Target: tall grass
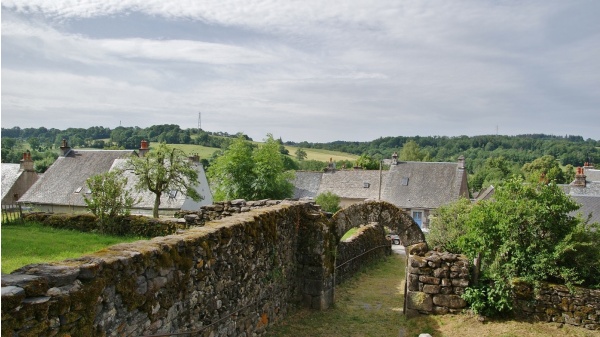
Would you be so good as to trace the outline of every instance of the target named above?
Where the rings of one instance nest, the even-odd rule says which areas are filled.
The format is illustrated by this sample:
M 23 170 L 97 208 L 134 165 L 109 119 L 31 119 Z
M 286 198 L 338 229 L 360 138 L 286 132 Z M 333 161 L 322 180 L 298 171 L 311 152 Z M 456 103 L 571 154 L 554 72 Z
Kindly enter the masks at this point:
M 26 223 L 22 224 L 3 224 L 1 230 L 1 273 L 9 273 L 23 266 L 34 263 L 50 262 L 79 257 L 86 254 L 95 252 L 113 244 L 124 242 L 130 242 L 143 239 L 136 237 L 121 237 L 105 235 L 94 233 L 83 233 L 75 231 L 51 228 L 35 223 Z

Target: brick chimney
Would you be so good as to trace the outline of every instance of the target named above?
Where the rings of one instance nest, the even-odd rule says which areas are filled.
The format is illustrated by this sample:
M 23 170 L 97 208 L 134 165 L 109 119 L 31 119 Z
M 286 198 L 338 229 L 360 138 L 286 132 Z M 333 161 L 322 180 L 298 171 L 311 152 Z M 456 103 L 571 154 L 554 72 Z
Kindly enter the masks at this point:
M 69 153 L 71 150 L 71 149 L 68 145 L 68 143 L 66 139 L 62 139 L 62 143 L 60 149 L 60 154 L 62 157 L 66 157 Z
M 585 187 L 586 187 L 586 176 L 584 173 L 584 168 L 580 167 L 578 167 L 577 170 L 577 172 L 575 176 L 575 180 L 571 183 L 572 186 Z
M 24 171 L 34 171 L 34 164 L 32 158 L 31 160 L 31 155 L 30 151 L 28 151 L 23 153 L 23 157 L 21 161 L 20 162 L 20 169 Z
M 398 163 L 398 156 L 397 152 L 394 152 L 392 156 L 392 165 L 397 165 Z
M 142 140 L 141 143 L 141 145 L 139 149 L 139 155 L 140 157 L 144 157 L 147 152 L 149 151 L 148 142 L 146 140 Z

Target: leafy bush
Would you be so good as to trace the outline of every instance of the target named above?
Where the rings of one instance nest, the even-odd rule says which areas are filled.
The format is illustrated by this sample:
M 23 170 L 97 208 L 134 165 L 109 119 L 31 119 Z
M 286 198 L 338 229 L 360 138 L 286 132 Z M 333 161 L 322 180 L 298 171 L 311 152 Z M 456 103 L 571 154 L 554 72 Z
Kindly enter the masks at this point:
M 478 286 L 467 288 L 462 296 L 463 299 L 467 302 L 474 313 L 477 314 L 492 317 L 505 315 L 509 313 L 512 309 L 511 288 L 503 280 L 480 283 Z
M 426 234 L 428 243 L 433 247 L 454 253 L 460 253 L 461 249 L 460 238 L 468 232 L 467 223 L 471 209 L 473 206 L 470 200 L 462 197 L 461 199 L 453 203 L 441 207 L 435 210 L 430 225 L 430 231 Z
M 340 208 L 341 198 L 337 195 L 332 192 L 328 191 L 318 195 L 315 200 L 316 203 L 321 206 L 324 211 L 333 213 L 337 212 Z

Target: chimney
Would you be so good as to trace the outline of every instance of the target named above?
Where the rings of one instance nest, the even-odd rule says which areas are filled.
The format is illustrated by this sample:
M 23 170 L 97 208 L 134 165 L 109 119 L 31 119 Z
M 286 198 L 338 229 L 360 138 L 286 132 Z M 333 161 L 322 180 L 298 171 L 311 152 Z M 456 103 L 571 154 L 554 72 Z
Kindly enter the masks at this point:
M 68 145 L 68 143 L 66 139 L 62 139 L 62 143 L 60 149 L 60 154 L 62 157 L 66 157 L 69 153 L 71 150 L 71 149 Z
M 458 159 L 458 169 L 465 169 L 465 158 L 462 154 Z
M 398 156 L 397 152 L 394 152 L 392 156 L 392 165 L 397 165 L 398 163 Z
M 34 171 L 34 164 L 31 158 L 31 154 L 30 151 L 28 151 L 23 153 L 23 157 L 21 161 L 20 162 L 20 169 L 24 171 Z
M 187 158 L 191 161 L 190 162 L 194 163 L 198 163 L 200 160 L 200 159 L 199 155 L 194 153 L 194 154 L 191 155 Z
M 324 172 L 334 172 L 336 168 L 335 165 L 335 164 L 332 159 L 332 157 L 330 157 L 330 160 L 327 166 L 324 170 Z
M 139 155 L 140 157 L 144 157 L 147 152 L 149 151 L 148 142 L 145 140 L 143 140 L 142 139 L 141 144 L 139 151 Z
M 577 170 L 577 172 L 575 176 L 575 180 L 571 183 L 572 186 L 585 187 L 586 187 L 586 176 L 584 173 L 584 168 L 580 167 L 578 167 Z

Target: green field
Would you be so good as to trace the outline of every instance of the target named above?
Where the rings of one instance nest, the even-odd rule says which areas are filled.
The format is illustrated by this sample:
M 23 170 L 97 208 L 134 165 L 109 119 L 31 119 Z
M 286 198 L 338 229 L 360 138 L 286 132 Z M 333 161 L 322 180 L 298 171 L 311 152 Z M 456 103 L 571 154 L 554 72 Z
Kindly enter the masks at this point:
M 320 149 L 313 149 L 305 148 L 304 150 L 307 154 L 307 160 L 315 160 L 327 162 L 331 159 L 334 161 L 345 160 L 355 161 L 358 157 L 358 156 L 337 151 L 332 151 Z M 187 154 L 197 153 L 202 159 L 207 159 L 211 157 L 214 152 L 220 150 L 219 148 L 214 148 L 197 145 L 183 144 L 168 144 L 169 146 L 181 149 Z M 289 152 L 290 157 L 295 158 L 295 153 L 298 147 L 290 146 L 284 146 Z M 260 146 L 261 143 L 254 142 Z
M 143 239 L 135 237 L 122 237 L 103 235 L 95 233 L 83 233 L 75 231 L 51 228 L 34 223 L 27 223 L 23 224 L 3 224 L 1 230 L 1 244 L 2 248 L 1 261 L 1 273 L 9 273 L 27 264 L 59 261 L 70 258 L 74 258 L 97 251 L 117 243 L 137 241 Z

